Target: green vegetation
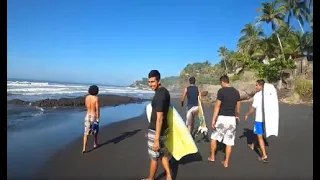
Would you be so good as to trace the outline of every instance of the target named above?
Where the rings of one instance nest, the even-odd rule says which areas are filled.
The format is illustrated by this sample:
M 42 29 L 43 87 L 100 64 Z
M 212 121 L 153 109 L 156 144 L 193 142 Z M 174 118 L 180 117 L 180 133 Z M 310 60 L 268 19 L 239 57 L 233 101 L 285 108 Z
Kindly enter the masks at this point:
M 179 77 L 177 76 L 169 76 L 171 77 L 166 77 L 161 79 L 161 83 L 162 85 L 167 87 L 168 86 L 175 84 L 178 84 L 179 82 Z M 148 78 L 142 78 L 142 80 L 139 80 L 135 82 L 137 84 L 148 85 Z
M 304 98 L 305 99 L 309 99 L 309 100 L 313 98 L 313 82 L 311 80 L 299 79 L 295 81 L 295 85 L 294 88 L 295 92 L 299 94 L 299 96 Z
M 312 0 L 296 1 L 298 0 L 275 0 L 274 2 L 262 3 L 262 7 L 258 9 L 258 21 L 244 25 L 244 28 L 240 31 L 242 36 L 238 41 L 237 50 L 233 51 L 224 46 L 220 47 L 218 51 L 221 61 L 212 67 L 209 62 L 188 64 L 180 73 L 180 77 L 185 80 L 187 76 L 193 75 L 198 79 L 198 83 L 216 83 L 218 77 L 224 74 L 238 74 L 239 71 L 246 70 L 256 72 L 257 76 L 267 79 L 271 83 L 279 80 L 282 74 L 283 70 L 296 68 L 292 59 L 313 54 L 313 32 L 305 32 L 302 25 L 305 23 L 309 24 L 311 31 L 313 31 L 313 9 Z M 266 35 L 263 29 L 259 25 L 263 23 L 269 24 L 272 29 L 272 34 Z M 294 19 L 297 20 L 301 29 L 294 29 L 289 22 Z M 239 80 L 240 76 L 232 77 L 233 81 Z
M 272 2 L 262 3 L 258 11 L 258 19 L 257 21 L 246 24 L 240 32 L 243 36 L 238 40 L 237 49 L 233 51 L 224 46 L 220 47 L 218 51 L 221 61 L 213 66 L 208 61 L 189 64 L 181 71 L 180 75 L 180 85 L 185 84 L 189 76 L 195 76 L 198 84 L 218 84 L 218 78 L 224 74 L 236 74 L 230 80 L 235 81 L 241 78 L 237 75 L 243 70 L 255 72 L 260 78 L 264 78 L 270 82 L 274 82 L 279 81 L 281 86 L 281 77 L 283 70 L 296 68 L 292 59 L 307 56 L 313 54 L 313 4 L 312 0 L 276 0 Z M 169 79 L 162 80 L 163 85 L 170 85 L 170 83 L 176 83 L 179 79 L 178 77 L 169 77 Z M 268 35 L 264 34 L 264 30 L 260 25 L 264 23 L 269 25 L 272 29 L 272 33 Z M 289 22 L 295 19 L 301 27 L 295 30 Z M 303 26 L 306 22 L 309 26 L 311 32 L 306 32 Z M 144 84 L 148 81 L 144 78 L 141 82 Z

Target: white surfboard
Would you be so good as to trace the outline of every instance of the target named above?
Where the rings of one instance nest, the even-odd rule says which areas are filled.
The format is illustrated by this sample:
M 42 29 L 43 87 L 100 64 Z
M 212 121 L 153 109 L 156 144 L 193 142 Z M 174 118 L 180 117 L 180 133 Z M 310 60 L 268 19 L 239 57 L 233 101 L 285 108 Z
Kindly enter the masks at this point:
M 264 119 L 263 117 L 264 123 L 264 128 L 266 136 L 267 137 L 274 135 L 274 136 L 278 136 L 279 124 L 279 105 L 277 91 L 273 84 L 265 83 L 264 86 L 262 94 L 263 96 L 263 101 L 262 99 L 263 105 L 263 110 Z
M 182 118 L 180 115 L 172 105 L 170 105 L 168 115 L 168 121 L 169 131 L 167 137 L 167 139 L 164 144 L 168 150 L 176 160 L 179 160 L 183 157 L 189 154 L 192 154 L 198 152 L 198 151 L 197 147 Z M 152 110 L 152 106 L 149 103 L 146 107 L 146 112 L 149 123 L 150 122 Z

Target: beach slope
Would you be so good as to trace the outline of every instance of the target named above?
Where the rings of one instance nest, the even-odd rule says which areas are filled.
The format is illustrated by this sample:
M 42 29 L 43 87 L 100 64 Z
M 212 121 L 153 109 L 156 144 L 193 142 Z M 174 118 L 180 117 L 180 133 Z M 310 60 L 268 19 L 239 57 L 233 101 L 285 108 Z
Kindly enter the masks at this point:
M 258 161 L 258 156 L 256 152 L 250 150 L 247 146 L 248 141 L 252 138 L 253 116 L 250 117 L 248 122 L 241 121 L 237 128 L 236 141 L 232 153 L 230 161 L 229 168 L 223 168 L 221 161 L 224 154 L 220 151 L 218 152 L 215 163 L 210 163 L 206 160 L 209 154 L 209 143 L 205 142 L 198 143 L 200 155 L 193 155 L 183 158 L 178 165 L 175 161 L 171 161 L 174 174 L 177 179 L 232 178 L 243 178 L 247 179 L 262 178 L 291 178 L 312 179 L 313 175 L 313 112 L 312 107 L 305 105 L 296 105 L 292 106 L 285 104 L 280 104 L 280 118 L 279 137 L 269 137 L 267 150 L 269 162 L 266 165 Z M 81 154 L 82 138 L 76 140 L 67 146 L 55 153 L 38 171 L 34 173 L 34 177 L 50 179 L 65 178 L 100 178 L 102 177 L 110 179 L 139 179 L 147 177 L 149 168 L 149 158 L 147 152 L 147 145 L 145 135 L 148 123 L 145 114 L 138 117 L 117 123 L 101 128 L 100 139 L 101 147 L 85 154 Z M 211 131 L 212 106 L 203 106 L 208 127 Z M 172 99 L 172 102 L 182 116 L 184 117 L 186 113 L 185 108 L 180 108 L 180 103 L 178 99 Z M 241 114 L 242 118 L 251 103 L 242 103 Z M 157 174 L 158 179 L 164 179 L 163 169 L 160 165 Z M 88 146 L 89 148 L 93 146 L 91 137 Z

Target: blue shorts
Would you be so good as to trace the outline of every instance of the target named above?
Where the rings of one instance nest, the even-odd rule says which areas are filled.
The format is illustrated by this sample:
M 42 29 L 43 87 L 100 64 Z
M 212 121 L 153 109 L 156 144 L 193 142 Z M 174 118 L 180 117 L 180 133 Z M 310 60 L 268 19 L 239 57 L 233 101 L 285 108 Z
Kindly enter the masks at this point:
M 263 122 L 256 122 L 255 120 L 254 127 L 254 134 L 261 135 L 265 134 L 264 133 L 264 126 Z

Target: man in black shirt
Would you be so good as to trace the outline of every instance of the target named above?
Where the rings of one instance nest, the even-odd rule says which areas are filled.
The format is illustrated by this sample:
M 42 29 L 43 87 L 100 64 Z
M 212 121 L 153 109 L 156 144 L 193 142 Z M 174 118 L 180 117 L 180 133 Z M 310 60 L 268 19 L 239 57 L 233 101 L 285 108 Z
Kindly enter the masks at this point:
M 171 180 L 171 173 L 169 165 L 168 157 L 166 157 L 167 153 L 164 143 L 168 129 L 167 116 L 170 104 L 170 93 L 166 88 L 161 86 L 160 81 L 160 73 L 156 70 L 151 70 L 148 76 L 149 80 L 148 81 L 149 85 L 155 92 L 154 96 L 151 103 L 152 107 L 151 119 L 149 124 L 147 138 L 148 136 L 148 152 L 151 159 L 150 170 L 148 180 L 153 180 L 156 173 L 159 159 L 162 161 L 163 168 L 165 169 L 167 176 L 167 180 Z
M 212 122 L 213 131 L 211 137 L 211 156 L 207 159 L 212 162 L 215 161 L 216 141 L 222 142 L 226 145 L 225 154 L 225 160 L 221 162 L 223 163 L 224 167 L 228 167 L 228 164 L 231 152 L 232 147 L 234 144 L 236 129 L 236 120 L 239 120 L 240 110 L 240 95 L 238 91 L 234 88 L 229 86 L 229 79 L 227 75 L 225 75 L 220 78 L 220 82 L 222 87 L 217 94 L 217 99 L 215 104 Z
M 184 92 L 182 96 L 181 102 L 181 106 L 183 107 L 185 98 L 187 97 L 188 103 L 187 101 L 187 106 L 186 123 L 187 127 L 190 133 L 192 133 L 192 132 L 194 121 L 195 118 L 198 113 L 199 108 L 198 107 L 198 97 L 201 98 L 201 94 L 200 90 L 195 84 L 195 77 L 190 77 L 189 80 L 190 86 L 184 89 Z

